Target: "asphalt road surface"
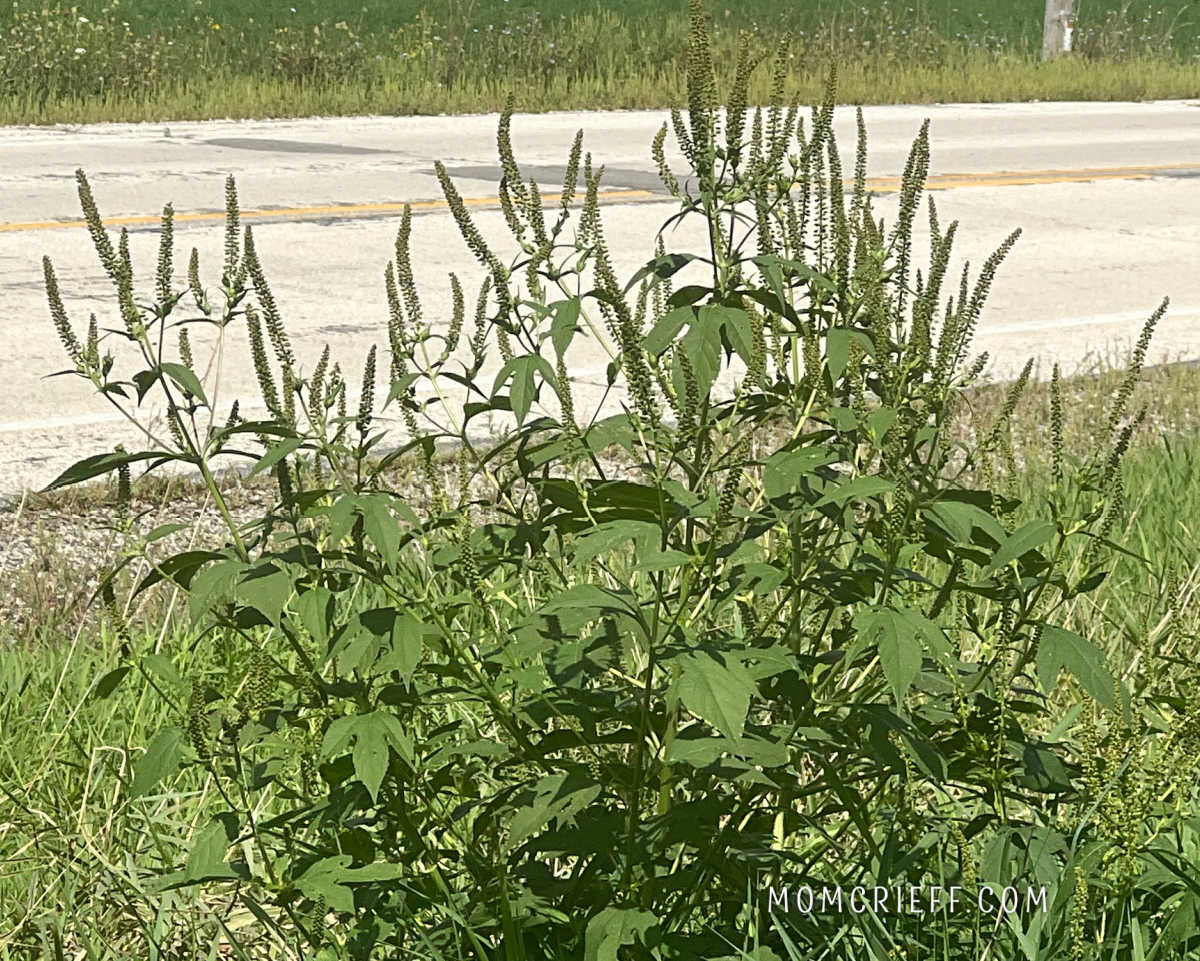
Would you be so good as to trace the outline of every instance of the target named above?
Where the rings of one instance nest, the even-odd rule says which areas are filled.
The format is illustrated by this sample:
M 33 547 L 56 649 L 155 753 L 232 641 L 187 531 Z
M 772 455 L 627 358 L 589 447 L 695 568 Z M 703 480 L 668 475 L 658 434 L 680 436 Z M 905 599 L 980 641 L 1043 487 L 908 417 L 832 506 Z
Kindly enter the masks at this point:
M 159 212 L 170 201 L 176 212 L 176 283 L 183 286 L 189 248 L 198 247 L 204 284 L 213 292 L 219 285 L 224 176 L 236 175 L 245 224 L 254 224 L 257 248 L 303 368 L 310 371 L 327 342 L 354 384 L 370 343 L 384 344 L 387 309 L 383 277 L 404 202 L 414 204 L 414 268 L 426 315 L 436 326 L 449 320 L 448 270 L 459 274 L 471 305 L 482 274 L 442 203 L 432 161 L 444 161 L 484 233 L 503 255 L 516 252 L 497 205 L 496 115 L 425 118 L 353 118 L 0 129 L 0 293 L 6 334 L 0 353 L 0 495 L 43 486 L 79 457 L 138 442 L 135 430 L 77 377 L 45 378 L 67 365 L 50 320 L 42 276 L 42 255 L 51 255 L 69 316 L 81 334 L 92 311 L 102 327 L 119 325 L 115 296 L 82 224 L 73 171 L 84 168 L 111 233 L 127 226 L 139 299 L 152 297 Z M 1069 371 L 1121 357 L 1164 295 L 1173 302 L 1151 348 L 1149 363 L 1200 357 L 1200 101 L 1129 104 L 920 105 L 865 108 L 872 183 L 879 215 L 893 219 L 895 183 L 923 118 L 931 118 L 932 176 L 941 222 L 961 221 L 951 277 L 964 258 L 977 265 L 1016 226 L 1025 232 L 997 277 L 974 348 L 989 351 L 994 377 L 1009 377 L 1034 355 L 1044 376 L 1055 359 Z M 627 276 L 651 255 L 654 232 L 678 207 L 661 191 L 649 147 L 664 112 L 522 114 L 513 119 L 513 145 L 525 176 L 536 176 L 546 193 L 557 191 L 572 138 L 581 127 L 594 162 L 606 166 L 603 218 L 619 275 Z M 235 396 L 253 406 L 257 391 L 241 330 L 226 357 L 219 389 L 222 411 Z M 604 355 L 598 352 L 571 370 L 585 408 L 602 397 Z M 855 140 L 853 109 L 842 108 L 836 125 L 845 165 L 851 167 Z M 699 250 L 701 237 L 685 230 L 670 239 L 668 249 Z

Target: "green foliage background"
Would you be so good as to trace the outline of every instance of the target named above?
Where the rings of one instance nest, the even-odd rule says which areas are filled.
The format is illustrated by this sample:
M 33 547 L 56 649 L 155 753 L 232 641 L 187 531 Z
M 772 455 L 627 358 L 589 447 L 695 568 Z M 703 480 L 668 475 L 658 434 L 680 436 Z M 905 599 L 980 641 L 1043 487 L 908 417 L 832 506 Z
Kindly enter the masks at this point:
M 354 0 L 297 0 L 248 5 L 229 0 L 88 0 L 76 4 L 18 1 L 0 11 L 0 122 L 185 119 L 326 114 L 499 111 L 507 89 L 521 90 L 517 110 L 662 107 L 685 99 L 687 12 L 683 2 L 582 3 L 575 0 L 457 0 L 435 5 Z M 776 4 L 750 0 L 714 7 L 713 37 L 718 65 L 732 72 L 738 31 L 747 30 L 767 48 L 786 32 L 794 37 L 787 92 L 790 98 L 819 99 L 826 69 L 836 61 L 842 73 L 839 94 L 847 103 L 1040 99 L 1130 99 L 1200 96 L 1200 17 L 1193 1 L 1162 3 L 1085 0 L 1080 4 L 1075 56 L 1047 68 L 1038 63 L 1042 14 L 1038 2 L 959 0 L 905 3 L 894 0 Z M 750 100 L 764 103 L 765 78 L 752 80 Z

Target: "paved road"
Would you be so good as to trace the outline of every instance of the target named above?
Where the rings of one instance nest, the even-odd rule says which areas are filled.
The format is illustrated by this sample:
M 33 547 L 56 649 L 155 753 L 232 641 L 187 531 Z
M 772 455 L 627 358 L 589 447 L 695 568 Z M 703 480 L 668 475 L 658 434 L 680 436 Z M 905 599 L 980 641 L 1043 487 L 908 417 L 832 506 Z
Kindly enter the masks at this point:
M 383 278 L 403 202 L 414 202 L 414 265 L 428 318 L 448 318 L 447 270 L 457 271 L 471 296 L 482 275 L 442 205 L 431 162 L 445 162 L 464 197 L 478 199 L 477 223 L 502 251 L 508 236 L 493 197 L 499 176 L 495 152 L 496 115 L 428 118 L 363 118 L 0 129 L 0 288 L 8 335 L 0 355 L 0 494 L 43 485 L 73 460 L 137 437 L 80 380 L 43 377 L 65 365 L 46 307 L 40 257 L 51 254 L 70 316 L 80 329 L 93 310 L 103 325 L 118 323 L 111 289 L 80 220 L 73 170 L 86 170 L 105 220 L 129 228 L 135 274 L 147 298 L 152 288 L 158 211 L 169 200 L 177 211 L 178 283 L 190 248 L 198 247 L 206 283 L 215 288 L 219 272 L 224 177 L 235 173 L 247 223 L 254 223 L 258 249 L 303 366 L 311 368 L 326 341 L 349 370 L 359 369 L 370 343 L 381 341 L 387 314 Z M 958 256 L 976 264 L 1017 225 L 1025 233 L 996 281 L 975 345 L 994 357 L 993 374 L 1008 376 L 1031 355 L 1072 368 L 1120 353 L 1165 294 L 1174 304 L 1153 346 L 1151 361 L 1200 357 L 1200 101 L 1141 104 L 926 105 L 866 108 L 871 175 L 881 193 L 877 210 L 890 220 L 895 203 L 887 194 L 924 117 L 932 118 L 932 172 L 943 223 L 960 219 Z M 512 139 L 524 171 L 555 191 L 574 131 L 585 129 L 585 145 L 606 168 L 605 225 L 620 273 L 632 271 L 648 258 L 654 229 L 676 209 L 662 195 L 648 146 L 664 115 L 656 111 L 517 116 Z M 222 377 L 221 401 L 258 396 L 244 351 L 237 350 Z M 586 399 L 599 399 L 599 355 L 573 372 Z M 854 153 L 853 110 L 843 109 L 837 127 L 844 158 Z M 700 237 L 677 235 L 674 249 L 700 249 Z

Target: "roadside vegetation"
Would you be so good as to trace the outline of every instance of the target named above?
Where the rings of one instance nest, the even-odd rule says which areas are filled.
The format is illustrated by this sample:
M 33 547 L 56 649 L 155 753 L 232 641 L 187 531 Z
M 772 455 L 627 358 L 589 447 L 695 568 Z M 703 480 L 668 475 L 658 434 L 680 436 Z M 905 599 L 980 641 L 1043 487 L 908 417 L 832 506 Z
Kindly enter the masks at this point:
M 93 572 L 95 605 L 75 619 L 31 620 L 0 658 L 0 958 L 406 958 L 553 961 L 1064 958 L 1200 957 L 1200 701 L 1197 677 L 1195 368 L 1142 369 L 1165 304 L 1154 309 L 1122 370 L 988 386 L 969 347 L 992 281 L 1017 233 L 971 273 L 946 274 L 959 224 L 943 224 L 922 189 L 930 150 L 925 127 L 912 145 L 895 223 L 879 223 L 865 185 L 866 129 L 844 157 L 832 136 L 833 86 L 810 114 L 785 102 L 786 50 L 761 66 L 746 42 L 731 87 L 718 91 L 703 9 L 694 3 L 688 44 L 688 111 L 674 113 L 651 147 L 681 217 L 702 218 L 712 242 L 701 257 L 646 238 L 648 263 L 632 277 L 615 277 L 596 198 L 603 176 L 578 136 L 554 205 L 520 171 L 502 113 L 497 140 L 512 252 L 487 246 L 440 164 L 439 179 L 467 246 L 488 272 L 479 291 L 455 290 L 452 317 L 426 317 L 408 253 L 420 230 L 406 212 L 385 265 L 390 315 L 383 348 L 358 358 L 297 358 L 229 182 L 224 262 L 210 279 L 194 255 L 178 269 L 168 206 L 153 280 L 136 289 L 124 232 L 113 242 L 81 170 L 78 194 L 116 303 L 105 323 L 68 318 L 45 260 L 50 309 L 72 369 L 136 420 L 143 396 L 156 391 L 172 413 L 141 451 L 96 452 L 63 473 L 53 491 L 110 477 L 115 521 L 133 546 Z M 983 886 L 1045 889 L 1039 909 L 1015 911 L 784 913 L 767 893 L 783 887 L 961 886 L 971 904 Z M 179 531 L 141 516 L 142 468 L 186 464 L 225 528 L 219 536 L 142 558 Z M 211 351 L 249 349 L 268 416 L 249 423 L 201 377 Z M 574 403 L 571 356 L 585 337 L 606 347 L 624 412 L 598 419 Z M 213 465 L 232 455 L 270 486 L 269 502 L 243 520 Z M 494 445 L 473 443 L 470 422 L 491 417 L 508 428 Z M 765 109 L 743 109 L 757 69 L 769 72 Z M 661 161 L 666 136 L 677 137 L 690 171 Z M 931 222 L 930 250 L 912 249 L 916 217 Z M 127 370 L 110 359 L 117 340 L 143 363 Z M 703 265 L 703 282 L 676 284 L 685 265 Z M 381 429 L 382 411 L 398 413 L 405 431 Z
M 662 0 L 597 4 L 578 0 L 479 2 L 456 0 L 433 5 L 377 0 L 301 0 L 248 5 L 230 0 L 97 0 L 75 3 L 16 0 L 0 14 L 0 123 L 127 121 L 347 114 L 424 114 L 498 111 L 508 90 L 521 91 L 515 107 L 522 111 L 606 108 L 660 108 L 685 102 L 687 70 L 683 54 L 688 26 L 686 4 Z M 839 98 L 848 103 L 1056 100 L 1125 100 L 1200 96 L 1200 9 L 1195 2 L 1089 0 L 1080 4 L 1075 55 L 1045 66 L 1039 62 L 1042 6 L 1037 0 L 927 0 L 869 0 L 782 4 L 753 0 L 714 6 L 712 29 L 715 60 L 732 71 L 739 32 L 746 29 L 765 50 L 786 34 L 793 37 L 784 94 L 792 100 L 819 101 L 830 64 L 839 67 Z M 748 93 L 750 103 L 765 103 L 767 80 L 755 77 Z

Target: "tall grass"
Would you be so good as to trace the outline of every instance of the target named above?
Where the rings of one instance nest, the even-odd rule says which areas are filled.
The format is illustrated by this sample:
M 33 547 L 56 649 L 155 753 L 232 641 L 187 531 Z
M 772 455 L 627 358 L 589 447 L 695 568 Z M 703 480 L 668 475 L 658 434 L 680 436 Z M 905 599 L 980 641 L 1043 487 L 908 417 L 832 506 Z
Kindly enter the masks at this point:
M 586 4 L 572 0 L 495 4 L 457 0 L 428 9 L 410 3 L 350 2 L 245 7 L 220 0 L 173 4 L 111 0 L 51 7 L 16 0 L 0 33 L 0 123 L 184 119 L 372 113 L 402 114 L 498 111 L 507 89 L 520 91 L 519 110 L 662 107 L 683 100 L 685 68 L 683 56 L 646 54 L 681 49 L 688 29 L 683 3 Z M 1046 67 L 1037 61 L 1041 6 L 1031 2 L 987 4 L 972 0 L 909 4 L 900 2 L 771 4 L 754 1 L 716 10 L 713 35 L 717 63 L 732 71 L 738 30 L 750 30 L 767 49 L 785 32 L 795 37 L 786 95 L 802 99 L 819 98 L 822 77 L 833 62 L 841 69 L 840 97 L 850 103 L 1048 99 L 1138 99 L 1200 96 L 1200 57 L 1194 4 L 1083 4 L 1075 57 Z M 751 84 L 752 100 L 766 100 L 766 79 Z

